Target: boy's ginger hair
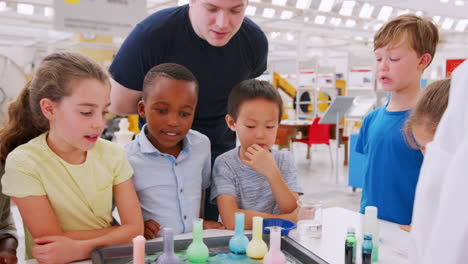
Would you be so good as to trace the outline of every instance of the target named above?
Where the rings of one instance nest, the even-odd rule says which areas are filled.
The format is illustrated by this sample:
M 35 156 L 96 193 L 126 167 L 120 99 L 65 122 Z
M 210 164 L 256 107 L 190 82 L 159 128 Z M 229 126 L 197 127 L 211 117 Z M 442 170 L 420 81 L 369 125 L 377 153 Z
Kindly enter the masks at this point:
M 413 14 L 405 14 L 394 18 L 382 26 L 374 35 L 374 51 L 379 48 L 381 48 L 389 44 L 397 46 L 405 41 L 407 41 L 410 47 L 417 52 L 418 56 L 420 56 L 426 53 L 431 54 L 431 63 L 434 56 L 439 39 L 439 34 L 437 26 L 430 20 Z

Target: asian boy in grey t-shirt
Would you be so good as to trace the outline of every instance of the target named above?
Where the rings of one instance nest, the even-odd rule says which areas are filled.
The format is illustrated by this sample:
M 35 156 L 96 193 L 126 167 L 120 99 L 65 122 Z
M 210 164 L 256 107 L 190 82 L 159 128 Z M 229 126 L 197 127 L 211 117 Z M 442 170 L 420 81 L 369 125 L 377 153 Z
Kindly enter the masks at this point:
M 232 90 L 228 100 L 228 113 L 226 121 L 230 129 L 236 132 L 240 142 L 240 146 L 219 156 L 215 161 L 213 172 L 211 200 L 216 201 L 224 226 L 228 229 L 234 229 L 236 212 L 245 212 L 245 228 L 250 229 L 252 225 L 252 216 L 259 216 L 266 218 L 281 218 L 297 222 L 297 203 L 298 197 L 302 190 L 297 181 L 297 171 L 290 152 L 270 150 L 276 139 L 276 134 L 282 114 L 282 101 L 278 91 L 267 82 L 252 79 L 242 82 Z

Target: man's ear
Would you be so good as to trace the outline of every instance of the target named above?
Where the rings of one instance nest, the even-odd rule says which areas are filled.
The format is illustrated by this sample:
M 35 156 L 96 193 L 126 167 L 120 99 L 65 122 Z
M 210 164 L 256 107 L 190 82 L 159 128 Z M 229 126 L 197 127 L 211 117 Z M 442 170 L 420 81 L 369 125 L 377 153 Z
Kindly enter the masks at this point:
M 225 118 L 227 124 L 230 129 L 235 132 L 236 130 L 236 124 L 234 119 L 228 114 L 227 114 Z
M 52 99 L 46 98 L 44 98 L 40 100 L 40 107 L 43 115 L 50 121 L 55 120 L 56 116 L 56 103 L 51 100 Z
M 146 118 L 145 113 L 145 104 L 143 100 L 140 100 L 137 105 L 137 109 L 138 113 L 141 118 Z
M 429 53 L 425 53 L 421 55 L 418 67 L 419 70 L 423 70 L 427 68 L 427 67 L 430 63 L 432 59 L 432 57 Z

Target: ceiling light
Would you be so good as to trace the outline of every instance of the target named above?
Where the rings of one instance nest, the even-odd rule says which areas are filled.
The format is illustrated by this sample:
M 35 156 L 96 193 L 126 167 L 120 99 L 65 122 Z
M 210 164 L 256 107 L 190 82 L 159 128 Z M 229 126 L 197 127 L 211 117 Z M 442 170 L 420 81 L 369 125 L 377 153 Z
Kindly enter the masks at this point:
M 271 38 L 274 39 L 275 39 L 281 35 L 281 33 L 279 32 L 272 32 L 271 34 Z
M 441 26 L 443 28 L 441 29 L 448 30 L 453 26 L 454 22 L 454 20 L 450 18 L 445 18 L 445 19 L 443 22 Z
M 401 10 L 401 9 L 397 11 L 397 16 L 404 15 L 405 14 L 409 14 L 410 10 L 409 12 L 409 9 L 407 9 Z
M 34 6 L 30 4 L 23 4 L 19 3 L 18 5 L 17 3 L 17 11 L 19 14 L 32 15 L 34 14 Z
M 189 3 L 189 0 L 178 0 L 178 6 L 184 5 Z
M 331 17 L 330 23 L 335 26 L 338 26 L 341 22 L 341 18 L 337 18 L 333 17 L 332 19 Z
M 364 38 L 360 36 L 356 36 L 354 39 L 358 41 L 362 41 Z
M 343 4 L 339 12 L 339 14 L 343 15 L 344 16 L 349 16 L 351 15 L 356 2 L 354 1 L 343 1 Z
M 466 28 L 468 24 L 468 20 L 466 19 L 462 20 L 459 20 L 459 21 L 456 26 L 455 29 L 456 31 L 463 32 Z
M 286 11 L 282 11 L 280 18 L 283 19 L 291 19 L 293 15 L 293 12 L 291 11 L 284 10 Z
M 433 20 L 437 25 L 440 21 L 441 17 L 439 16 L 435 16 L 434 15 Z
M 382 24 L 378 23 L 380 24 L 375 24 L 373 27 L 374 31 L 376 31 L 382 27 Z
M 44 10 L 44 14 L 46 17 L 50 17 L 54 15 L 54 9 L 51 7 L 45 7 Z
M 270 8 L 265 8 L 263 12 L 263 16 L 268 18 L 272 18 L 274 16 L 275 12 L 275 10 Z
M 465 4 L 463 0 L 457 0 L 454 2 L 456 6 L 464 6 L 464 4 Z
M 296 4 L 296 8 L 303 9 L 308 9 L 310 7 L 312 0 L 297 0 Z
M 324 16 L 316 16 L 315 21 L 313 21 L 317 24 L 324 24 L 324 23 L 326 19 L 326 17 Z
M 448 0 L 440 0 L 441 3 L 448 3 L 450 1 Z
M 364 18 L 370 18 L 374 9 L 374 7 L 367 3 L 365 3 L 361 9 L 360 14 L 359 12 L 359 17 Z
M 304 17 L 304 22 L 309 22 L 310 18 L 308 17 Z
M 356 21 L 351 19 L 348 19 L 345 24 L 346 27 L 354 27 L 356 25 Z
M 284 6 L 286 5 L 286 1 L 288 0 L 272 0 L 272 3 L 273 5 Z
M 369 24 L 367 24 L 363 26 L 364 31 L 365 30 L 368 30 L 369 28 Z
M 0 11 L 4 11 L 6 8 L 6 2 L 2 1 L 0 1 Z
M 286 34 L 286 39 L 289 41 L 295 40 L 293 39 L 295 38 L 293 34 L 289 33 Z
M 378 16 L 378 20 L 387 21 L 390 16 L 393 10 L 393 8 L 389 6 L 383 6 L 380 11 Z
M 319 11 L 326 12 L 330 12 L 333 6 L 334 2 L 334 0 L 322 0 L 319 6 Z
M 255 15 L 256 11 L 257 8 L 253 6 L 249 6 L 251 5 L 247 6 L 245 13 L 246 15 L 253 16 Z

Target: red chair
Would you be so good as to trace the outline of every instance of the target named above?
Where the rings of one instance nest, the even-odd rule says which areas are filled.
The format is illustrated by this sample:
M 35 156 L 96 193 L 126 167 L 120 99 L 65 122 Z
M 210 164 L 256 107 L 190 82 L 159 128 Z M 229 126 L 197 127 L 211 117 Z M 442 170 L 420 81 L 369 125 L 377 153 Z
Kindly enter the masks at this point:
M 307 149 L 307 154 L 306 158 L 310 160 L 310 149 L 313 144 L 324 144 L 328 145 L 329 148 L 331 163 L 333 167 L 333 162 L 330 144 L 330 136 L 331 124 L 319 124 L 320 118 L 316 117 L 313 121 L 309 128 L 308 134 L 308 138 L 298 139 L 294 139 L 291 141 L 295 142 L 299 142 L 307 144 L 308 148 Z

